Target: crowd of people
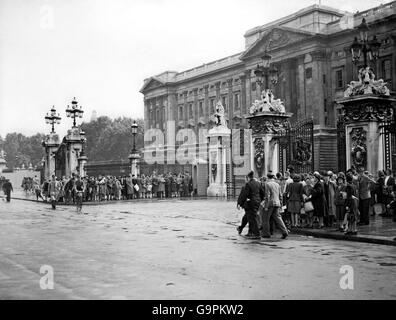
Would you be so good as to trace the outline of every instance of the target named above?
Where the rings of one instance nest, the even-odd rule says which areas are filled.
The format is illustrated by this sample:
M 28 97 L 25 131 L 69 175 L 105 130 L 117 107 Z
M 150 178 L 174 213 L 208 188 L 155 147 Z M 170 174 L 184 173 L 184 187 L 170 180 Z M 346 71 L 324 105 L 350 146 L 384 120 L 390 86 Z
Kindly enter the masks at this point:
M 285 239 L 292 228 L 314 228 L 335 227 L 348 235 L 356 235 L 358 225 L 369 225 L 371 216 L 380 215 L 384 217 L 391 217 L 395 220 L 396 203 L 395 198 L 396 183 L 391 170 L 379 171 L 377 178 L 362 168 L 353 167 L 346 172 L 333 173 L 333 171 L 296 174 L 291 166 L 285 174 L 269 172 L 267 176 L 257 180 L 251 171 L 246 178 L 246 184 L 242 189 L 238 199 L 237 207 L 246 209 L 241 225 L 237 227 L 239 235 L 248 223 L 249 231 L 246 237 L 253 238 L 270 237 L 273 233 L 275 223 L 281 231 Z
M 173 174 L 175 173 L 159 174 L 154 172 L 150 175 L 132 175 L 119 177 L 111 176 L 97 176 L 99 177 L 87 176 L 82 178 L 75 174 L 68 178 L 64 177 L 60 179 L 54 176 L 51 180 L 45 180 L 41 186 L 37 179 L 33 177 L 33 188 L 38 202 L 41 199 L 48 202 L 51 196 L 55 198 L 57 202 L 68 203 L 66 204 L 76 203 L 76 193 L 75 186 L 78 181 L 82 182 L 81 198 L 82 202 L 104 201 L 117 200 L 125 200 L 149 198 L 170 198 L 191 196 L 193 192 L 193 187 L 192 178 L 187 172 L 183 174 Z M 55 183 L 51 190 L 51 182 Z

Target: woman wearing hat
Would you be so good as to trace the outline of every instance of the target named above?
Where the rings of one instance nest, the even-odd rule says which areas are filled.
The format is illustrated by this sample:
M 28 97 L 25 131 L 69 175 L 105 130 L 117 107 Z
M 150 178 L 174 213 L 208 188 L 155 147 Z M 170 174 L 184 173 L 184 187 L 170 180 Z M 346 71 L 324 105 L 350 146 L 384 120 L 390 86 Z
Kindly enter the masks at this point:
M 287 186 L 286 191 L 287 196 L 288 194 L 287 210 L 291 215 L 291 220 L 292 224 L 291 227 L 300 227 L 299 221 L 299 217 L 302 206 L 304 189 L 303 185 L 300 181 L 300 175 L 296 174 L 293 177 L 293 182 Z
M 335 196 L 336 213 L 337 219 L 339 223 L 339 230 L 344 232 L 346 227 L 344 223 L 345 210 L 346 188 L 345 176 L 342 172 L 338 174 L 337 180 L 337 184 Z
M 311 198 L 314 209 L 314 213 L 313 216 L 318 218 L 319 222 L 319 227 L 322 228 L 324 227 L 323 218 L 325 216 L 326 210 L 326 199 L 324 193 L 324 188 L 322 183 L 320 174 L 317 172 L 313 173 L 314 185 L 311 191 Z

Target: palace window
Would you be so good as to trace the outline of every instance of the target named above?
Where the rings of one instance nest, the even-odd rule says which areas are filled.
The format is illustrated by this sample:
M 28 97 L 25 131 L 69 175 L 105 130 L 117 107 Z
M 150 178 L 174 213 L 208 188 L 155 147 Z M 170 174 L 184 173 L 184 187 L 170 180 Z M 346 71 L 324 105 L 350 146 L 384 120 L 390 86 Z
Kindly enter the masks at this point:
M 201 101 L 203 100 L 199 101 L 199 117 L 203 117 L 204 113 L 203 106 L 203 101 Z
M 222 105 L 223 105 L 225 110 L 227 110 L 227 97 L 226 96 L 222 96 Z
M 179 120 L 181 120 L 183 119 L 183 106 L 179 106 L 179 118 L 178 116 Z
M 251 90 L 254 91 L 256 91 L 256 82 L 252 82 L 251 86 Z
M 215 112 L 215 99 L 210 99 L 210 113 L 212 116 Z
M 336 83 L 335 84 L 337 89 L 341 89 L 344 88 L 343 74 L 343 70 L 341 69 L 337 70 L 336 69 L 335 75 L 335 79 Z
M 235 93 L 234 96 L 234 109 L 237 110 L 238 110 L 240 106 L 240 102 L 239 97 L 240 99 L 239 93 Z
M 391 60 L 389 59 L 387 59 L 382 61 L 382 74 L 383 80 L 389 82 L 391 79 L 392 78 L 391 73 Z
M 190 103 L 189 106 L 189 118 L 192 119 L 194 118 L 193 108 L 193 104 Z
M 311 79 L 312 77 L 312 68 L 307 68 L 305 71 L 305 75 L 306 79 Z

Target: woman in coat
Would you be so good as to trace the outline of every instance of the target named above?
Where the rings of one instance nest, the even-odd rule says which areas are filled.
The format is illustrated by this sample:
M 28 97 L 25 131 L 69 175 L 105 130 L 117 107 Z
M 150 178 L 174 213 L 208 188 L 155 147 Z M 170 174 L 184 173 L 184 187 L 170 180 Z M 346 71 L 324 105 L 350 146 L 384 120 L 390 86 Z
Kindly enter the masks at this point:
M 288 195 L 287 210 L 291 215 L 291 223 L 292 223 L 291 227 L 300 227 L 299 221 L 299 217 L 302 206 L 303 200 L 304 189 L 303 185 L 300 181 L 300 175 L 297 174 L 293 176 L 293 182 L 287 185 L 286 190 L 286 194 Z
M 314 181 L 314 185 L 311 191 L 311 198 L 314 209 L 314 213 L 313 216 L 318 218 L 319 222 L 319 227 L 322 228 L 324 227 L 323 219 L 326 213 L 326 199 L 324 193 L 324 189 L 323 184 L 321 181 L 321 177 L 319 173 L 315 172 L 313 177 Z

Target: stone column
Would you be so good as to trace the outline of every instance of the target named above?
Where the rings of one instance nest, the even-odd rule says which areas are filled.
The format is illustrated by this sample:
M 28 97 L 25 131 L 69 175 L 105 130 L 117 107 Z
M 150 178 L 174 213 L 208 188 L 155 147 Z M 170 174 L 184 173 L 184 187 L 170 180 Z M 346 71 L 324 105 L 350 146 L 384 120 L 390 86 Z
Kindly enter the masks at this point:
M 390 122 L 393 117 L 393 110 L 392 105 L 396 104 L 396 99 L 386 96 L 379 96 L 363 94 L 363 95 L 352 96 L 336 101 L 342 105 L 343 118 L 346 125 L 346 155 L 347 169 L 353 165 L 357 168 L 361 167 L 375 175 L 377 175 L 378 170 L 384 170 L 391 161 L 391 154 L 395 151 L 390 150 L 392 146 L 388 146 L 388 154 L 386 153 L 385 142 L 385 137 L 380 127 L 384 120 Z
M 82 141 L 83 137 L 80 133 L 80 129 L 78 127 L 74 127 L 68 131 L 65 141 L 66 140 L 67 151 L 66 158 L 66 173 L 65 171 L 66 176 L 71 176 L 74 172 L 74 174 L 78 174 L 79 159 L 78 159 L 82 150 Z
M 227 196 L 226 177 L 226 167 L 227 155 L 226 153 L 227 149 L 224 144 L 225 140 L 229 138 L 231 134 L 231 130 L 224 126 L 217 126 L 208 131 L 209 143 L 209 182 L 210 184 L 207 190 L 207 195 L 210 196 L 223 197 Z
M 52 175 L 55 175 L 55 154 L 59 147 L 59 137 L 58 135 L 54 133 L 50 133 L 45 139 L 43 142 L 43 146 L 45 149 L 45 155 L 44 160 L 45 158 L 44 169 L 44 178 L 47 179 L 51 179 Z

